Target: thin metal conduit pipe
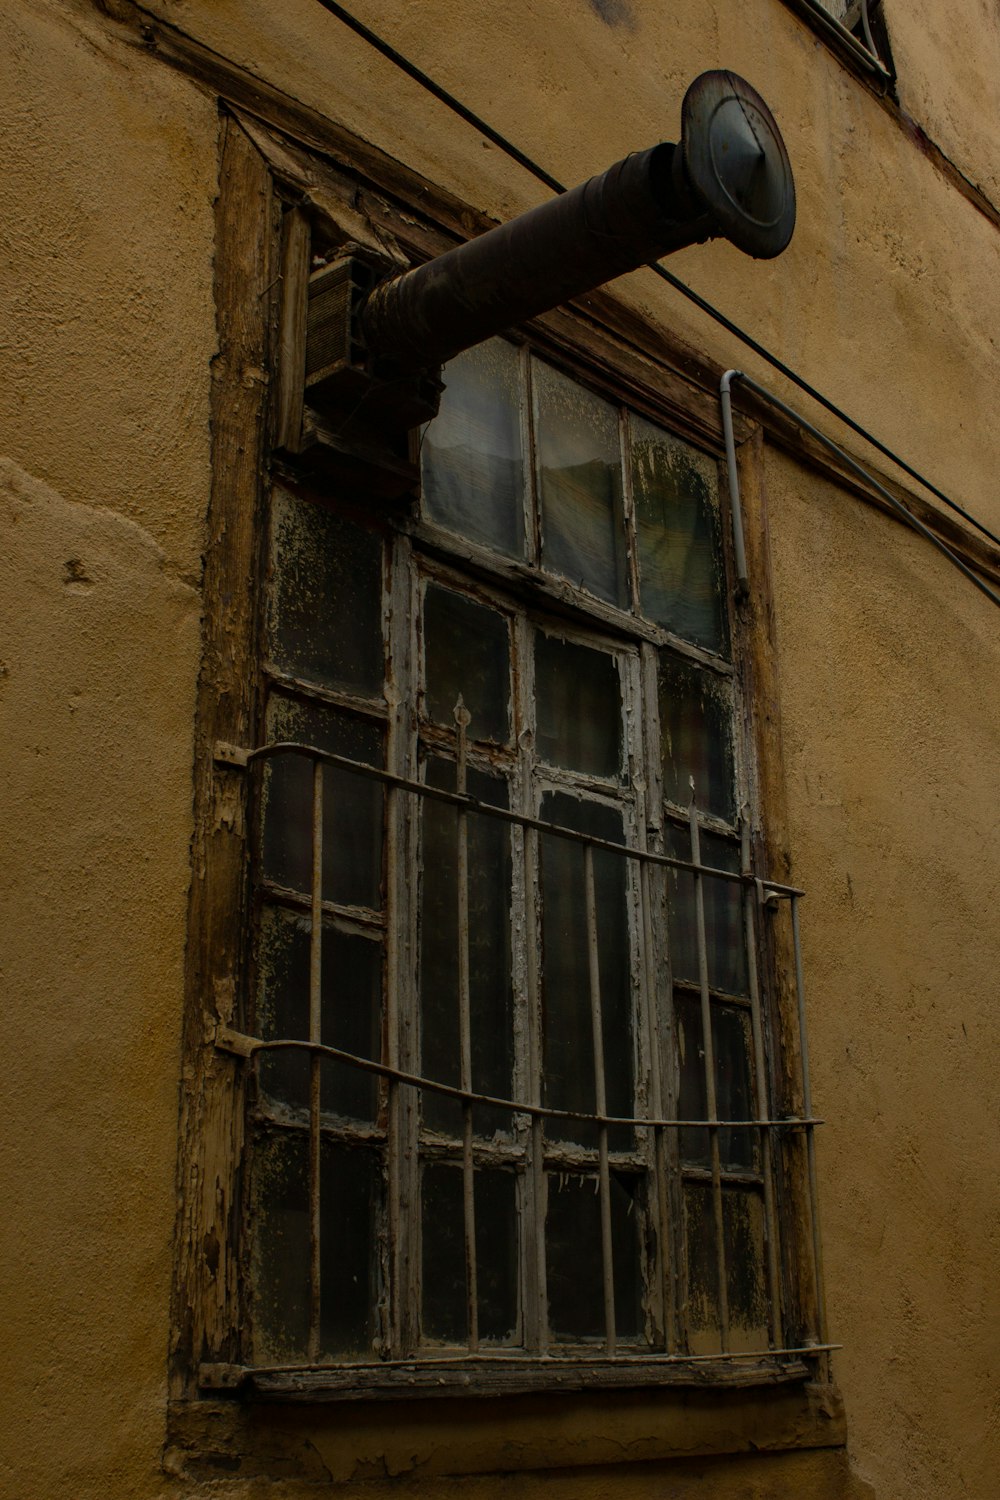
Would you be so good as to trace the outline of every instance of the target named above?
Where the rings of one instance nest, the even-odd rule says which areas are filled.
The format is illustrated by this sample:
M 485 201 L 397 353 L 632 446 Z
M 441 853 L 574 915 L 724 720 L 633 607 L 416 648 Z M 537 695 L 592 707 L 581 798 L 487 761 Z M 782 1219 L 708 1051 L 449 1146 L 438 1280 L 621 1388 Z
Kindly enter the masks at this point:
M 973 585 L 1000 608 L 1000 595 L 992 588 L 929 528 L 922 523 L 911 511 L 842 448 L 806 419 L 743 372 L 732 369 L 724 373 L 720 385 L 720 394 L 733 529 L 735 561 L 739 588 L 745 593 L 748 587 L 747 569 L 738 476 L 731 410 L 731 390 L 734 382 L 740 380 L 760 397 L 785 414 L 835 456 L 855 475 L 874 491 L 914 530 L 924 537 L 954 565 Z
M 1000 538 L 961 506 L 831 401 L 773 353 L 666 268 L 654 262 L 648 267 L 684 297 L 872 446 L 998 547 Z M 564 185 L 448 91 L 334 0 L 316 0 L 321 6 L 460 118 L 478 131 L 537 180 L 559 194 L 568 191 Z

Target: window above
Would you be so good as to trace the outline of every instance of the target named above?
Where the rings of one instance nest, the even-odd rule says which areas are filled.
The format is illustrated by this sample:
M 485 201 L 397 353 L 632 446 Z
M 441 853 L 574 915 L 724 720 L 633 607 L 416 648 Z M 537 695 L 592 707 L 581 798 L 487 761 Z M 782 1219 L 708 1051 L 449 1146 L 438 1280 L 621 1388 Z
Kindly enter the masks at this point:
M 859 71 L 882 88 L 892 85 L 895 75 L 881 0 L 785 0 L 788 4 L 808 21 L 855 71 Z

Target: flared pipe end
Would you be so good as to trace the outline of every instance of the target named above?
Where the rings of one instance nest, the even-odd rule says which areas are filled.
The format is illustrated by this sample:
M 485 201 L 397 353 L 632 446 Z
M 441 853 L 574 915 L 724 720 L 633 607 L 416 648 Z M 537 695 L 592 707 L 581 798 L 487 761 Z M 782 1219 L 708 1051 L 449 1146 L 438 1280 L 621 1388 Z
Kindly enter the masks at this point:
M 710 213 L 719 233 L 752 258 L 773 258 L 782 253 L 793 235 L 796 215 L 795 188 L 789 159 L 780 131 L 767 105 L 747 81 L 727 69 L 703 73 L 690 86 L 683 101 L 681 150 L 686 177 L 696 197 Z

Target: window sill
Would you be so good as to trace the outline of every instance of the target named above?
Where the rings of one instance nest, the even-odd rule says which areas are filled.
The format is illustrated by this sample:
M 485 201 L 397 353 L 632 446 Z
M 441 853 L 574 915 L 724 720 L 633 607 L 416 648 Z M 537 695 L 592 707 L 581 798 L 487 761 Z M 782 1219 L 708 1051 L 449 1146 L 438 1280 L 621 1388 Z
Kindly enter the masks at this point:
M 275 1399 L 275 1393 L 247 1391 L 244 1399 L 221 1398 L 176 1402 L 170 1407 L 166 1469 L 189 1480 L 227 1477 L 348 1482 L 418 1473 L 426 1480 L 437 1476 L 545 1470 L 842 1446 L 847 1439 L 842 1403 L 837 1387 L 800 1378 L 735 1388 L 663 1386 L 656 1390 L 598 1390 L 497 1396 L 489 1401 L 415 1399 L 369 1403 L 323 1399 L 322 1392 L 299 1393 L 298 1399 Z
M 331 1400 L 424 1399 L 445 1396 L 498 1396 L 600 1389 L 636 1389 L 663 1387 L 726 1390 L 809 1381 L 815 1357 L 793 1350 L 761 1355 L 735 1355 L 730 1357 L 624 1356 L 613 1358 L 566 1357 L 537 1359 L 500 1355 L 335 1365 L 253 1367 L 227 1364 L 202 1365 L 198 1385 L 203 1392 L 224 1392 L 254 1400 Z

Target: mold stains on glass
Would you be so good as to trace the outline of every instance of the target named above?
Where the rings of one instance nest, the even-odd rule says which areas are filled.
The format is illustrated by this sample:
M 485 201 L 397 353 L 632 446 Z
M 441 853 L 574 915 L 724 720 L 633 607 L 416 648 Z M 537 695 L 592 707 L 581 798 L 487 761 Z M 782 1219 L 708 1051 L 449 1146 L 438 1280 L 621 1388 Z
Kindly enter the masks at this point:
M 532 374 L 542 537 L 542 565 L 607 602 L 627 608 L 623 504 L 622 459 L 617 409 L 543 363 L 534 360 Z
M 321 505 L 276 488 L 272 501 L 270 544 L 272 581 L 268 613 L 269 652 L 276 665 L 292 676 L 325 686 L 381 694 L 384 668 L 381 616 L 382 553 L 381 540 Z
M 723 1225 L 729 1329 L 726 1341 L 731 1352 L 765 1349 L 768 1343 L 768 1314 L 764 1256 L 764 1209 L 759 1189 L 726 1184 L 723 1189 Z M 687 1244 L 688 1300 L 691 1351 L 700 1354 L 718 1353 L 722 1347 L 716 1227 L 711 1184 L 689 1180 L 684 1187 L 684 1214 Z
M 309 1149 L 307 1132 L 259 1132 L 253 1154 L 253 1354 L 258 1363 L 303 1361 L 308 1355 L 311 1322 Z M 325 1139 L 321 1145 L 320 1198 L 323 1208 L 320 1265 L 321 1282 L 319 1344 L 322 1359 L 340 1359 L 368 1355 L 379 1336 L 380 1258 L 377 1248 L 383 1213 L 382 1173 L 377 1152 L 362 1146 L 346 1146 Z
M 631 467 L 639 561 L 641 614 L 686 640 L 722 655 L 729 649 L 715 464 L 647 420 L 631 414 Z

